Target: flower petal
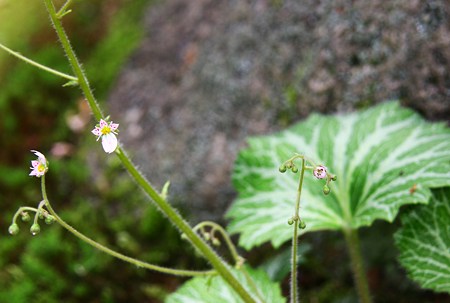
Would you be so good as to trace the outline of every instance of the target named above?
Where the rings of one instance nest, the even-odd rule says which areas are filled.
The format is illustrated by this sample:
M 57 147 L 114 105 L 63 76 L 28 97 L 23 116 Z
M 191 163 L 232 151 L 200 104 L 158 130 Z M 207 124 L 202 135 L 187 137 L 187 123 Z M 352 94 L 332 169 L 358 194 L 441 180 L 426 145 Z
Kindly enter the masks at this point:
M 103 148 L 106 153 L 111 153 L 115 151 L 118 145 L 118 141 L 116 137 L 113 133 L 108 133 L 110 134 L 103 135 L 102 138 L 102 144 Z
M 114 131 L 120 126 L 118 125 L 120 124 L 111 122 L 109 126 L 112 131 Z
M 101 119 L 99 123 L 99 127 L 100 129 L 108 125 L 106 121 L 102 119 Z
M 46 157 L 41 153 L 40 152 L 35 150 L 31 150 L 31 152 L 35 154 L 38 158 L 38 161 L 43 164 L 46 165 L 47 161 L 46 162 Z
M 100 128 L 96 127 L 94 127 L 96 128 L 91 131 L 94 135 L 99 136 L 101 136 L 101 132 Z

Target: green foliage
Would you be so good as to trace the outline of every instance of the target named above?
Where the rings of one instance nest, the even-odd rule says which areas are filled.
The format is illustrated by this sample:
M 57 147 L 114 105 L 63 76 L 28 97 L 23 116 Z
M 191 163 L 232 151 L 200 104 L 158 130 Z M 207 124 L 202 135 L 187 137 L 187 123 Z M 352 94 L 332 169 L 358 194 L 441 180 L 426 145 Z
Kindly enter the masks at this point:
M 0 302 L 28 302 L 32 300 L 38 302 L 60 302 L 59 298 L 63 298 L 65 294 L 72 292 L 72 285 L 77 284 L 77 285 L 84 284 L 84 287 L 88 289 L 89 283 L 82 281 L 76 281 L 81 278 L 75 271 L 68 266 L 61 267 L 63 263 L 70 264 L 69 260 L 77 260 L 83 250 L 79 243 L 64 241 L 64 232 L 59 228 L 49 228 L 43 225 L 43 232 L 31 239 L 31 235 L 27 232 L 27 228 L 22 224 L 23 229 L 17 237 L 21 239 L 22 248 L 24 245 L 23 240 L 27 237 L 28 243 L 18 256 L 18 262 L 10 263 L 5 266 L 0 275 Z M 94 257 L 96 269 L 101 268 L 105 264 L 104 260 L 108 260 L 98 254 L 92 254 L 92 250 L 88 257 Z M 2 240 L 2 245 L 5 241 L 12 245 L 15 238 L 7 238 Z M 76 302 L 76 299 L 82 298 L 74 295 L 69 302 Z M 4 256 L 3 246 L 0 253 Z
M 28 43 L 28 39 L 34 35 L 42 29 L 46 22 L 46 12 L 44 7 L 40 1 L 14 1 L 4 0 L 0 2 L 0 40 L 2 44 L 8 45 L 13 48 L 20 48 L 25 47 Z M 0 82 L 3 82 L 4 70 L 4 63 L 8 61 L 11 56 L 2 51 L 0 54 Z
M 450 293 L 450 188 L 448 187 L 433 191 L 433 196 L 428 205 L 415 208 L 411 211 L 401 216 L 403 226 L 395 235 L 396 244 L 400 250 L 400 254 L 399 258 L 401 263 L 406 269 L 411 279 L 417 282 L 424 288 L 431 289 L 438 292 L 445 292 Z
M 430 124 L 410 110 L 401 108 L 397 102 L 388 102 L 365 111 L 344 115 L 330 116 L 312 115 L 305 121 L 274 135 L 252 138 L 248 140 L 249 147 L 241 151 L 236 162 L 233 177 L 233 183 L 239 194 L 237 199 L 227 215 L 231 220 L 229 231 L 233 233 L 241 233 L 240 244 L 247 249 L 268 241 L 277 247 L 292 237 L 292 232 L 286 222 L 293 214 L 298 178 L 298 174 L 286 173 L 282 174 L 278 172 L 279 165 L 298 152 L 328 167 L 329 172 L 337 175 L 337 181 L 330 184 L 331 193 L 325 197 L 322 193 L 323 183 L 311 176 L 306 176 L 304 182 L 300 214 L 306 225 L 304 232 L 319 230 L 337 230 L 371 225 L 376 218 L 392 222 L 401 206 L 407 204 L 427 203 L 431 195 L 430 188 L 450 185 L 450 130 L 442 124 Z
M 222 303 L 234 303 L 243 302 L 230 286 L 219 276 L 215 276 L 211 277 L 197 277 L 192 279 L 187 282 L 174 293 L 168 296 L 165 301 L 167 303 L 185 303 L 189 302 L 196 303 L 209 303 L 213 302 Z M 265 272 L 261 270 L 255 270 L 245 267 L 250 277 L 253 279 L 257 289 L 259 297 L 264 299 L 267 302 L 271 302 L 275 303 L 280 302 L 285 302 L 285 299 L 282 297 L 279 285 L 270 281 Z M 235 275 L 245 288 L 250 289 L 254 289 L 251 284 L 249 284 L 244 273 L 240 270 L 234 270 Z

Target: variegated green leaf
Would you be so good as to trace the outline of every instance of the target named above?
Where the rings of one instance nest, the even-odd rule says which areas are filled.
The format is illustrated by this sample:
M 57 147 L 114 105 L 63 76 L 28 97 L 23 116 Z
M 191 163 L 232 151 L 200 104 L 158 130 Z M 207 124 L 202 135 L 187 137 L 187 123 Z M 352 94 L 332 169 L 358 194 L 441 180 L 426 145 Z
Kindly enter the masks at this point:
M 395 235 L 396 244 L 400 250 L 400 254 L 399 258 L 401 263 L 406 269 L 411 279 L 417 282 L 424 288 L 431 289 L 435 291 L 450 293 L 450 188 L 435 190 L 433 197 L 428 205 L 418 207 L 413 211 L 401 216 L 403 226 Z
M 450 293 L 450 189 L 449 187 L 433 191 L 435 192 L 429 204 L 418 207 L 412 211 L 401 216 L 402 220 L 403 226 L 395 235 L 395 242 L 400 252 L 399 261 L 406 269 L 411 279 L 419 283 L 422 287 L 441 292 L 446 292 Z
M 322 194 L 323 181 L 315 179 L 310 172 L 305 176 L 301 204 L 300 215 L 308 227 L 304 231 L 351 228 L 371 225 L 374 220 L 380 219 L 392 221 L 397 214 L 400 206 L 406 204 L 427 203 L 431 194 L 429 188 L 450 185 L 450 130 L 442 124 L 425 122 L 419 115 L 408 109 L 401 108 L 397 102 L 387 102 L 363 112 L 332 116 L 312 115 L 305 121 L 274 135 L 250 138 L 248 142 L 249 147 L 241 151 L 236 162 L 233 175 L 233 183 L 238 192 L 238 197 L 226 216 L 231 219 L 229 231 L 233 233 L 241 233 L 240 244 L 247 249 L 270 240 L 276 248 L 292 236 L 292 228 L 285 223 L 293 214 L 299 175 L 289 171 L 283 174 L 278 172 L 279 165 L 296 153 L 302 154 L 328 167 L 329 171 L 337 175 L 337 181 L 330 184 L 331 192 L 327 197 Z
M 165 301 L 167 303 L 209 303 L 213 302 L 222 303 L 237 303 L 243 302 L 241 298 L 234 291 L 219 275 L 212 277 L 196 277 L 187 282 L 174 293 L 168 296 Z M 281 296 L 281 290 L 278 284 L 271 282 L 265 272 L 261 270 L 254 270 L 247 268 L 248 275 L 254 281 L 249 283 L 242 270 L 234 270 L 236 276 L 241 283 L 245 287 L 253 293 L 256 301 L 279 303 L 287 301 Z M 255 288 L 257 288 L 257 295 Z

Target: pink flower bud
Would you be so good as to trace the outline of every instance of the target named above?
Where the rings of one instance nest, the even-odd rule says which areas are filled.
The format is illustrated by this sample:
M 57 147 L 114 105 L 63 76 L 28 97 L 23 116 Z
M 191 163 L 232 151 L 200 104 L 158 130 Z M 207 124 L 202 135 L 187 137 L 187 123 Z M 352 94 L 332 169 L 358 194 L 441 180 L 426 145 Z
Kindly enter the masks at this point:
M 319 165 L 318 166 L 317 165 L 313 171 L 313 174 L 316 178 L 321 179 L 325 178 L 327 175 L 327 168 L 325 166 Z

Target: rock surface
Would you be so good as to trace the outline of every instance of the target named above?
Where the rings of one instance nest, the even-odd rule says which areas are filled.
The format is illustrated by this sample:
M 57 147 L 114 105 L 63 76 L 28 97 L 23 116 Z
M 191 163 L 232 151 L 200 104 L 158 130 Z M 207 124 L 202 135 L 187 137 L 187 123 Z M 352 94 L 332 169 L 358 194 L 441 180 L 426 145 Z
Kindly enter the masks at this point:
M 235 195 L 230 180 L 233 162 L 239 149 L 244 146 L 246 137 L 275 131 L 305 117 L 312 111 L 327 113 L 351 110 L 391 99 L 400 99 L 403 104 L 419 111 L 428 119 L 450 121 L 450 6 L 446 0 L 423 1 L 417 0 L 308 1 L 285 0 L 224 1 L 210 0 L 167 0 L 149 10 L 145 22 L 148 34 L 123 71 L 109 100 L 113 120 L 121 123 L 121 139 L 143 171 L 159 189 L 167 179 L 171 181 L 170 197 L 172 202 L 193 214 L 192 221 L 208 219 L 219 220 Z

